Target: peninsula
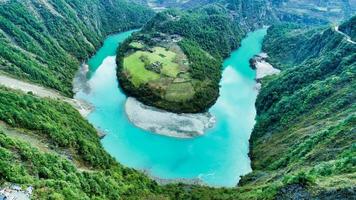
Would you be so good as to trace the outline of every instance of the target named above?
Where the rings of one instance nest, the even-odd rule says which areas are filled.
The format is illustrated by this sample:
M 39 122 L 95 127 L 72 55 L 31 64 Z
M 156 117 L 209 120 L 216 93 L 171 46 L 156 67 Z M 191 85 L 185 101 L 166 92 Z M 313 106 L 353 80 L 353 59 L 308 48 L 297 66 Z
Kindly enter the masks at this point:
M 222 66 L 222 58 L 226 57 L 232 50 L 238 46 L 243 33 L 237 24 L 233 23 L 225 8 L 218 6 L 209 6 L 201 9 L 195 9 L 190 12 L 171 10 L 165 11 L 156 15 L 142 30 L 131 37 L 122 44 L 117 57 L 118 72 L 118 79 L 122 88 L 127 95 L 134 97 L 146 105 L 152 106 L 169 111 L 179 113 L 198 113 L 207 111 L 216 101 L 219 95 L 219 83 L 221 78 Z M 216 22 L 222 25 L 216 27 Z M 186 27 L 195 27 L 188 29 Z M 208 11 L 212 13 L 207 14 Z

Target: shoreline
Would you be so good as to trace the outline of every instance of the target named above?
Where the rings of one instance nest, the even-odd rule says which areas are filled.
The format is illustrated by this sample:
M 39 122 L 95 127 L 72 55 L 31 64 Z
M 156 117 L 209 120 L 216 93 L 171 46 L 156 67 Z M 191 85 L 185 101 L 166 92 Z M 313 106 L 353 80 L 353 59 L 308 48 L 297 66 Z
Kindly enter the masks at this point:
M 209 133 L 217 131 L 213 129 L 207 133 L 204 137 L 197 137 L 201 135 L 199 134 L 194 134 L 194 136 L 190 135 L 185 135 L 181 134 L 177 135 L 172 135 L 152 133 L 148 133 L 144 131 L 142 131 L 142 129 L 132 127 L 134 126 L 139 127 L 131 122 L 133 121 L 131 120 L 126 120 L 130 117 L 129 116 L 126 112 L 125 114 L 126 108 L 122 108 L 125 110 L 120 110 L 120 112 L 123 111 L 120 115 L 124 115 L 123 118 L 123 122 L 126 126 L 127 123 L 128 131 L 129 134 L 131 130 L 132 131 L 136 133 L 134 134 L 143 134 L 145 135 L 141 137 L 145 137 L 147 136 L 151 138 L 151 134 L 152 135 L 154 140 L 159 141 L 157 144 L 161 144 L 161 141 L 165 141 L 167 138 L 164 137 L 175 137 L 168 140 L 169 142 L 173 141 L 177 143 L 193 142 L 203 140 L 201 141 L 205 141 L 207 137 L 209 141 L 211 138 L 214 142 L 215 141 L 219 143 L 222 142 L 222 144 L 227 144 L 221 140 L 225 140 L 226 139 L 225 135 L 225 131 L 231 131 L 226 128 L 226 127 L 220 131 L 224 134 L 220 134 L 220 133 L 216 136 Z M 216 176 L 221 175 L 217 173 L 222 173 L 222 176 L 227 176 L 223 178 L 225 178 L 228 180 L 233 179 L 235 180 L 235 177 L 231 177 L 231 174 L 226 175 L 225 169 L 221 169 L 225 172 L 221 172 L 217 170 L 216 175 L 215 172 L 210 174 L 198 173 L 194 173 L 192 177 L 188 176 L 190 178 L 180 178 L 179 174 L 173 173 L 174 174 L 167 176 L 173 178 L 166 178 L 159 173 L 156 172 L 155 168 L 151 168 L 149 164 L 144 166 L 137 166 L 135 167 L 137 170 L 147 174 L 148 177 L 156 181 L 160 184 L 165 184 L 178 183 L 182 182 L 187 184 L 202 185 L 209 185 L 208 183 L 210 182 L 215 183 L 212 179 Z M 114 63 L 110 62 L 106 63 L 105 62 L 100 65 L 106 64 L 104 65 L 109 64 L 109 65 L 105 67 L 110 69 L 109 70 L 100 71 L 102 70 L 98 70 L 104 74 L 97 73 L 97 74 L 100 78 L 96 79 L 97 83 L 101 83 L 100 81 L 104 81 L 102 83 L 106 83 L 107 78 L 108 80 L 108 84 L 110 81 L 111 86 L 113 81 L 111 75 L 115 74 L 113 73 L 115 72 L 111 68 Z M 224 109 L 225 112 L 228 117 L 236 117 L 236 110 L 229 110 L 230 107 L 233 106 L 233 102 L 228 101 L 230 102 L 221 103 L 223 104 L 221 109 Z M 242 163 L 242 166 L 236 166 L 240 171 L 241 169 L 241 173 L 238 173 L 238 177 L 242 176 L 242 175 L 250 172 L 250 162 L 245 162 L 247 163 Z M 115 135 L 115 131 L 114 133 L 107 136 L 110 138 L 106 138 L 107 141 L 111 140 L 109 144 L 114 145 L 115 145 L 116 140 L 120 139 L 116 137 L 112 137 Z M 236 183 L 235 181 L 231 184 L 229 183 L 228 182 L 226 187 L 236 187 L 240 178 L 236 178 Z M 94 92 L 98 89 L 105 89 L 105 85 L 102 85 L 98 88 L 94 88 L 92 85 L 93 89 L 89 87 L 88 92 Z M 121 106 L 125 105 L 127 99 L 122 96 L 120 96 L 120 100 Z M 249 76 L 250 80 L 252 80 L 253 82 L 252 84 L 249 84 L 249 89 L 248 91 L 252 90 L 253 85 L 254 85 L 254 76 Z M 193 160 L 198 159 L 197 161 L 199 161 L 199 159 L 204 159 L 202 158 L 194 158 L 189 155 L 188 156 L 188 157 L 183 159 Z M 246 159 L 244 158 L 248 157 L 248 153 L 240 152 L 244 154 L 242 155 L 241 153 L 241 159 Z M 127 134 L 125 127 L 122 129 L 116 131 L 124 132 L 125 131 L 126 133 L 123 133 L 123 135 Z M 197 147 L 199 152 L 201 148 L 203 150 L 207 150 L 202 147 L 200 147 L 204 145 L 198 145 Z M 234 84 L 237 82 L 243 80 L 241 79 L 237 80 L 235 80 L 231 83 L 227 83 L 230 84 Z M 158 145 L 154 147 L 151 148 L 156 148 L 157 146 L 158 153 L 162 148 Z M 101 123 L 95 123 L 99 130 L 100 130 Z M 152 119 L 150 118 L 156 118 L 156 116 L 150 115 L 148 115 L 150 120 Z M 232 122 L 231 119 L 227 123 L 234 125 L 235 122 Z M 119 158 L 120 154 L 117 158 L 116 156 L 113 156 L 119 161 L 121 160 Z M 85 71 L 82 65 L 82 68 L 78 69 L 80 73 L 80 70 Z M 157 111 L 157 109 L 147 109 L 150 111 L 155 110 L 153 111 Z M 201 151 L 200 155 L 205 154 L 203 153 L 207 151 Z M 219 185 L 213 186 L 214 187 L 221 187 L 220 182 Z M 128 148 L 130 148 L 131 144 L 125 144 L 123 145 L 128 145 Z M 195 163 L 200 165 L 204 165 L 204 163 Z M 248 58 L 246 58 L 245 63 L 246 61 L 248 66 Z M 228 173 L 232 169 L 226 169 Z M 86 82 L 91 84 L 92 81 L 86 81 Z M 237 76 L 233 76 L 233 78 L 240 78 Z M 108 93 L 107 93 L 108 97 L 112 94 Z M 113 127 L 117 126 L 115 124 L 111 126 Z M 180 125 L 184 128 L 185 128 L 185 125 Z M 148 157 L 151 152 L 148 151 Z M 192 167 L 190 166 L 181 166 L 184 167 Z M 135 140 L 135 138 L 131 138 L 129 139 Z M 225 145 L 220 147 L 225 148 Z M 143 150 L 147 147 L 143 147 L 142 151 Z M 103 118 L 109 120 L 111 120 L 108 118 Z M 234 148 L 240 148 L 238 147 L 231 147 Z M 257 51 L 253 53 L 258 53 L 258 51 Z M 112 92 L 112 89 L 108 91 Z M 159 114 L 163 114 L 160 111 Z M 137 117 L 137 114 L 133 116 Z M 244 140 L 246 138 L 240 138 Z M 136 148 L 136 146 L 132 147 L 132 148 Z M 230 149 L 230 146 L 226 147 Z M 213 148 L 208 150 L 213 150 L 214 152 Z M 117 155 L 115 153 L 111 155 Z M 237 158 L 231 158 L 235 160 Z M 157 177 L 153 175 L 157 175 L 159 177 Z M 108 59 L 107 57 L 103 60 Z M 249 157 L 247 159 L 250 161 Z M 112 102 L 107 102 L 110 103 L 114 103 Z M 245 141 L 248 143 L 248 140 Z M 230 144 L 230 141 L 227 143 Z M 177 146 L 181 146 L 180 144 Z M 77 99 L 79 96 L 78 94 Z M 101 98 L 100 95 L 99 98 Z M 105 96 L 102 97 L 105 98 Z M 221 137 L 221 139 L 218 138 Z M 219 160 L 216 161 L 219 162 Z M 97 76 L 92 76 L 95 77 Z M 232 95 L 227 95 L 230 96 Z M 237 121 L 239 120 L 238 118 Z M 193 138 L 196 137 L 198 138 Z M 232 145 L 235 146 L 237 145 Z
M 134 98 L 128 97 L 125 103 L 125 113 L 128 119 L 132 124 L 141 129 L 155 133 L 155 134 L 183 139 L 188 139 L 198 137 L 203 135 L 209 129 L 213 127 L 216 121 L 214 116 L 209 113 L 189 114 L 178 114 L 170 112 L 153 107 L 145 105 Z M 150 117 L 155 115 L 155 118 Z
M 263 52 L 261 53 L 256 55 L 252 58 L 249 60 L 251 68 L 256 71 L 256 76 L 255 81 L 256 79 L 256 84 L 255 88 L 258 90 L 260 90 L 261 86 L 262 86 L 261 81 L 263 78 L 267 76 L 279 74 L 281 71 L 278 69 L 274 68 L 271 64 L 267 62 L 268 54 Z
M 55 100 L 59 100 L 65 102 L 69 104 L 75 109 L 79 112 L 82 117 L 87 118 L 88 115 L 95 110 L 95 107 L 91 104 L 85 100 L 66 97 L 62 95 L 57 91 L 38 85 L 28 82 L 16 79 L 2 73 L 0 73 L 0 85 L 10 89 L 17 90 L 21 91 L 25 93 L 32 93 L 32 94 L 41 98 L 49 98 Z M 98 137 L 101 139 L 105 137 L 106 133 L 100 129 L 96 129 Z M 73 89 L 75 86 L 73 81 L 73 83 Z M 81 66 L 80 71 L 82 68 Z
M 72 98 L 66 97 L 59 93 L 59 92 L 49 88 L 45 88 L 45 87 L 21 80 L 12 77 L 2 73 L 0 75 L 0 85 L 1 85 L 8 88 L 16 90 L 19 90 L 25 93 L 31 93 L 36 96 L 43 98 L 48 98 L 56 100 L 61 100 L 68 103 L 72 106 L 84 117 L 88 115 L 92 112 L 94 108 L 92 105 L 85 101 Z
M 74 77 L 72 83 L 74 96 L 73 97 L 74 102 L 76 102 L 76 106 L 75 106 L 84 118 L 86 118 L 89 114 L 95 110 L 95 106 L 90 103 L 82 99 L 76 98 L 76 94 L 80 91 L 82 91 L 89 92 L 90 88 L 87 83 L 87 74 L 89 71 L 89 67 L 87 64 L 83 63 L 79 68 Z
M 82 63 L 75 75 L 75 76 L 72 82 L 74 95 L 73 100 L 73 101 L 77 102 L 77 109 L 85 119 L 96 109 L 94 105 L 93 105 L 89 102 L 83 99 L 77 98 L 76 99 L 76 94 L 80 91 L 87 93 L 91 92 L 90 91 L 90 87 L 87 82 L 87 80 L 88 82 L 87 75 L 89 71 L 89 67 L 86 63 Z M 103 139 L 107 134 L 106 131 L 103 130 L 99 127 L 93 127 L 96 129 L 99 139 Z
M 146 175 L 151 179 L 157 182 L 157 184 L 161 185 L 176 184 L 182 183 L 190 185 L 194 185 L 207 186 L 199 177 L 195 178 L 160 178 L 156 176 L 152 175 L 152 174 L 149 170 L 145 169 L 139 171 Z

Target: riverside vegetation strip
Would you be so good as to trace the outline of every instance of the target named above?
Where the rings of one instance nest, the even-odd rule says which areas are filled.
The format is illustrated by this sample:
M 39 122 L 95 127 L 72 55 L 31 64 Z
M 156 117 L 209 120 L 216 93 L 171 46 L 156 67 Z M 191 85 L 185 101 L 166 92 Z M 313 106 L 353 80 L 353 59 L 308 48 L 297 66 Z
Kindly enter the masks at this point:
M 257 114 L 257 123 L 252 133 L 250 146 L 253 171 L 240 182 L 242 186 L 263 184 L 278 185 L 278 179 L 288 184 L 275 195 L 287 199 L 292 198 L 296 195 L 301 195 L 305 198 L 315 198 L 346 199 L 355 197 L 355 167 L 354 162 L 356 154 L 355 145 L 355 89 L 356 46 L 346 40 L 344 36 L 335 31 L 333 27 L 323 27 L 313 28 L 290 24 L 269 27 L 263 49 L 270 56 L 268 60 L 273 66 L 282 70 L 280 75 L 262 80 L 262 88 L 256 102 Z M 351 23 L 355 30 L 355 21 L 351 19 L 340 26 Z M 276 177 L 288 173 L 282 180 Z M 276 181 L 267 181 L 273 177 Z
M 355 146 L 353 142 L 355 138 L 355 106 L 353 88 L 355 88 L 355 48 L 339 34 L 328 28 L 315 29 L 304 32 L 305 28 L 277 26 L 270 28 L 265 43 L 265 51 L 270 55 L 269 61 L 283 72 L 277 76 L 263 79 L 263 87 L 257 101 L 258 121 L 251 140 L 252 162 L 254 172 L 244 177 L 238 188 L 231 189 L 175 184 L 160 186 L 134 170 L 125 168 L 116 163 L 102 148 L 93 128 L 72 108 L 67 104 L 59 101 L 44 99 L 3 88 L 1 88 L 1 116 L 10 125 L 21 129 L 33 131 L 53 145 L 55 149 L 63 143 L 63 148 L 73 151 L 76 158 L 95 170 L 91 172 L 81 172 L 68 159 L 64 159 L 53 153 L 46 153 L 23 141 L 0 134 L 0 180 L 14 182 L 24 185 L 34 185 L 34 199 L 209 199 L 290 199 L 295 195 L 307 198 L 332 199 L 349 199 L 355 197 Z M 2 1 L 0 4 L 2 20 L 11 18 L 15 20 L 21 19 L 22 14 L 27 12 L 29 7 L 16 5 L 19 1 Z M 6 55 L 7 50 L 2 49 L 0 57 L 9 56 L 2 60 L 2 66 L 9 61 L 16 62 L 14 66 L 23 66 L 24 56 L 20 53 Z M 88 5 L 88 1 L 71 1 L 71 7 L 63 6 L 63 1 L 49 1 L 57 12 L 64 8 L 81 9 L 73 5 Z M 351 36 L 355 26 L 351 20 L 347 25 L 343 24 L 339 27 L 350 27 L 351 31 L 341 30 Z M 13 72 L 16 76 L 37 80 L 34 72 L 28 76 Z M 53 73 L 57 70 L 38 68 L 38 74 Z M 70 94 L 70 85 L 66 84 L 64 92 Z M 22 10 L 5 14 L 16 7 Z M 9 41 L 1 32 L 2 42 Z M 296 49 L 309 49 L 305 52 L 296 52 Z M 75 49 L 79 54 L 86 51 L 82 49 Z M 43 85 L 54 86 L 44 81 L 40 81 Z M 50 19 L 55 13 L 46 12 Z M 93 1 L 91 5 L 97 6 L 99 1 Z M 45 45 L 31 41 L 40 47 Z M 283 49 L 286 57 L 278 51 Z M 69 31 L 68 26 L 59 26 Z M 72 64 L 74 73 L 77 67 Z M 294 44 L 300 48 L 291 48 Z M 42 13 L 48 10 L 45 6 Z M 41 59 L 41 54 L 35 59 Z M 288 108 L 284 113 L 283 107 Z M 7 44 L 0 47 L 7 48 Z M 72 60 L 70 56 L 65 59 Z M 65 66 L 71 65 L 69 61 Z
M 0 74 L 0 85 L 16 90 L 20 90 L 26 93 L 31 93 L 40 97 L 45 98 L 51 98 L 57 100 L 62 100 L 70 104 L 79 111 L 82 116 L 85 117 L 89 115 L 92 110 L 92 106 L 85 102 L 80 100 L 77 100 L 63 96 L 59 92 L 37 85 L 16 79 Z

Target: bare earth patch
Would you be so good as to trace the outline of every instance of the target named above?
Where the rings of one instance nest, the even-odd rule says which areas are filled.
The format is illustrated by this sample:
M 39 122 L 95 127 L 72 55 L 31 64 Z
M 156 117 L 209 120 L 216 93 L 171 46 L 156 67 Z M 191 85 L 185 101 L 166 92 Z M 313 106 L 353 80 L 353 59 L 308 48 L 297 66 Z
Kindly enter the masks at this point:
M 135 99 L 131 97 L 129 97 L 126 102 L 125 106 L 125 110 L 128 117 L 131 122 L 136 126 L 143 129 L 162 135 L 179 138 L 190 138 L 198 136 L 203 135 L 205 131 L 214 126 L 215 122 L 215 117 L 209 113 L 189 114 L 178 114 L 169 112 L 149 106 L 144 105 Z
M 70 104 L 76 109 L 78 110 L 83 117 L 86 117 L 92 110 L 92 106 L 87 103 L 86 102 L 65 97 L 58 92 L 47 88 L 30 83 L 13 78 L 10 77 L 2 74 L 0 74 L 0 85 L 2 85 L 9 88 L 17 90 L 20 90 L 26 93 L 30 92 L 37 96 L 44 98 L 50 98 L 58 100 L 62 100 Z

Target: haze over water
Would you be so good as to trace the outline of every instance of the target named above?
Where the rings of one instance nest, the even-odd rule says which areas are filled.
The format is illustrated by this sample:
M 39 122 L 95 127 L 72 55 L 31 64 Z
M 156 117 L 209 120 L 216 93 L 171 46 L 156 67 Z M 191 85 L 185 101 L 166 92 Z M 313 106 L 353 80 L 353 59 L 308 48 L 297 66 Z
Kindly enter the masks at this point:
M 266 28 L 251 33 L 243 40 L 240 48 L 232 53 L 224 62 L 224 69 L 219 99 L 209 111 L 215 116 L 217 121 L 214 128 L 208 130 L 204 136 L 191 139 L 180 139 L 167 137 L 148 132 L 140 129 L 131 124 L 127 118 L 124 109 L 126 97 L 118 87 L 116 76 L 115 54 L 118 44 L 128 37 L 133 31 L 118 34 L 107 38 L 104 45 L 88 63 L 91 75 L 88 81 L 90 92 L 86 93 L 82 91 L 77 93 L 76 98 L 83 99 L 93 104 L 96 109 L 88 116 L 88 120 L 96 127 L 108 133 L 102 141 L 104 148 L 123 165 L 141 170 L 146 170 L 153 176 L 165 179 L 185 178 L 190 179 L 200 178 L 207 185 L 233 187 L 239 182 L 239 177 L 251 171 L 250 162 L 248 155 L 248 141 L 255 122 L 256 111 L 254 106 L 257 95 L 255 78 L 255 73 L 249 66 L 249 59 L 260 52 L 263 38 L 266 33 Z

